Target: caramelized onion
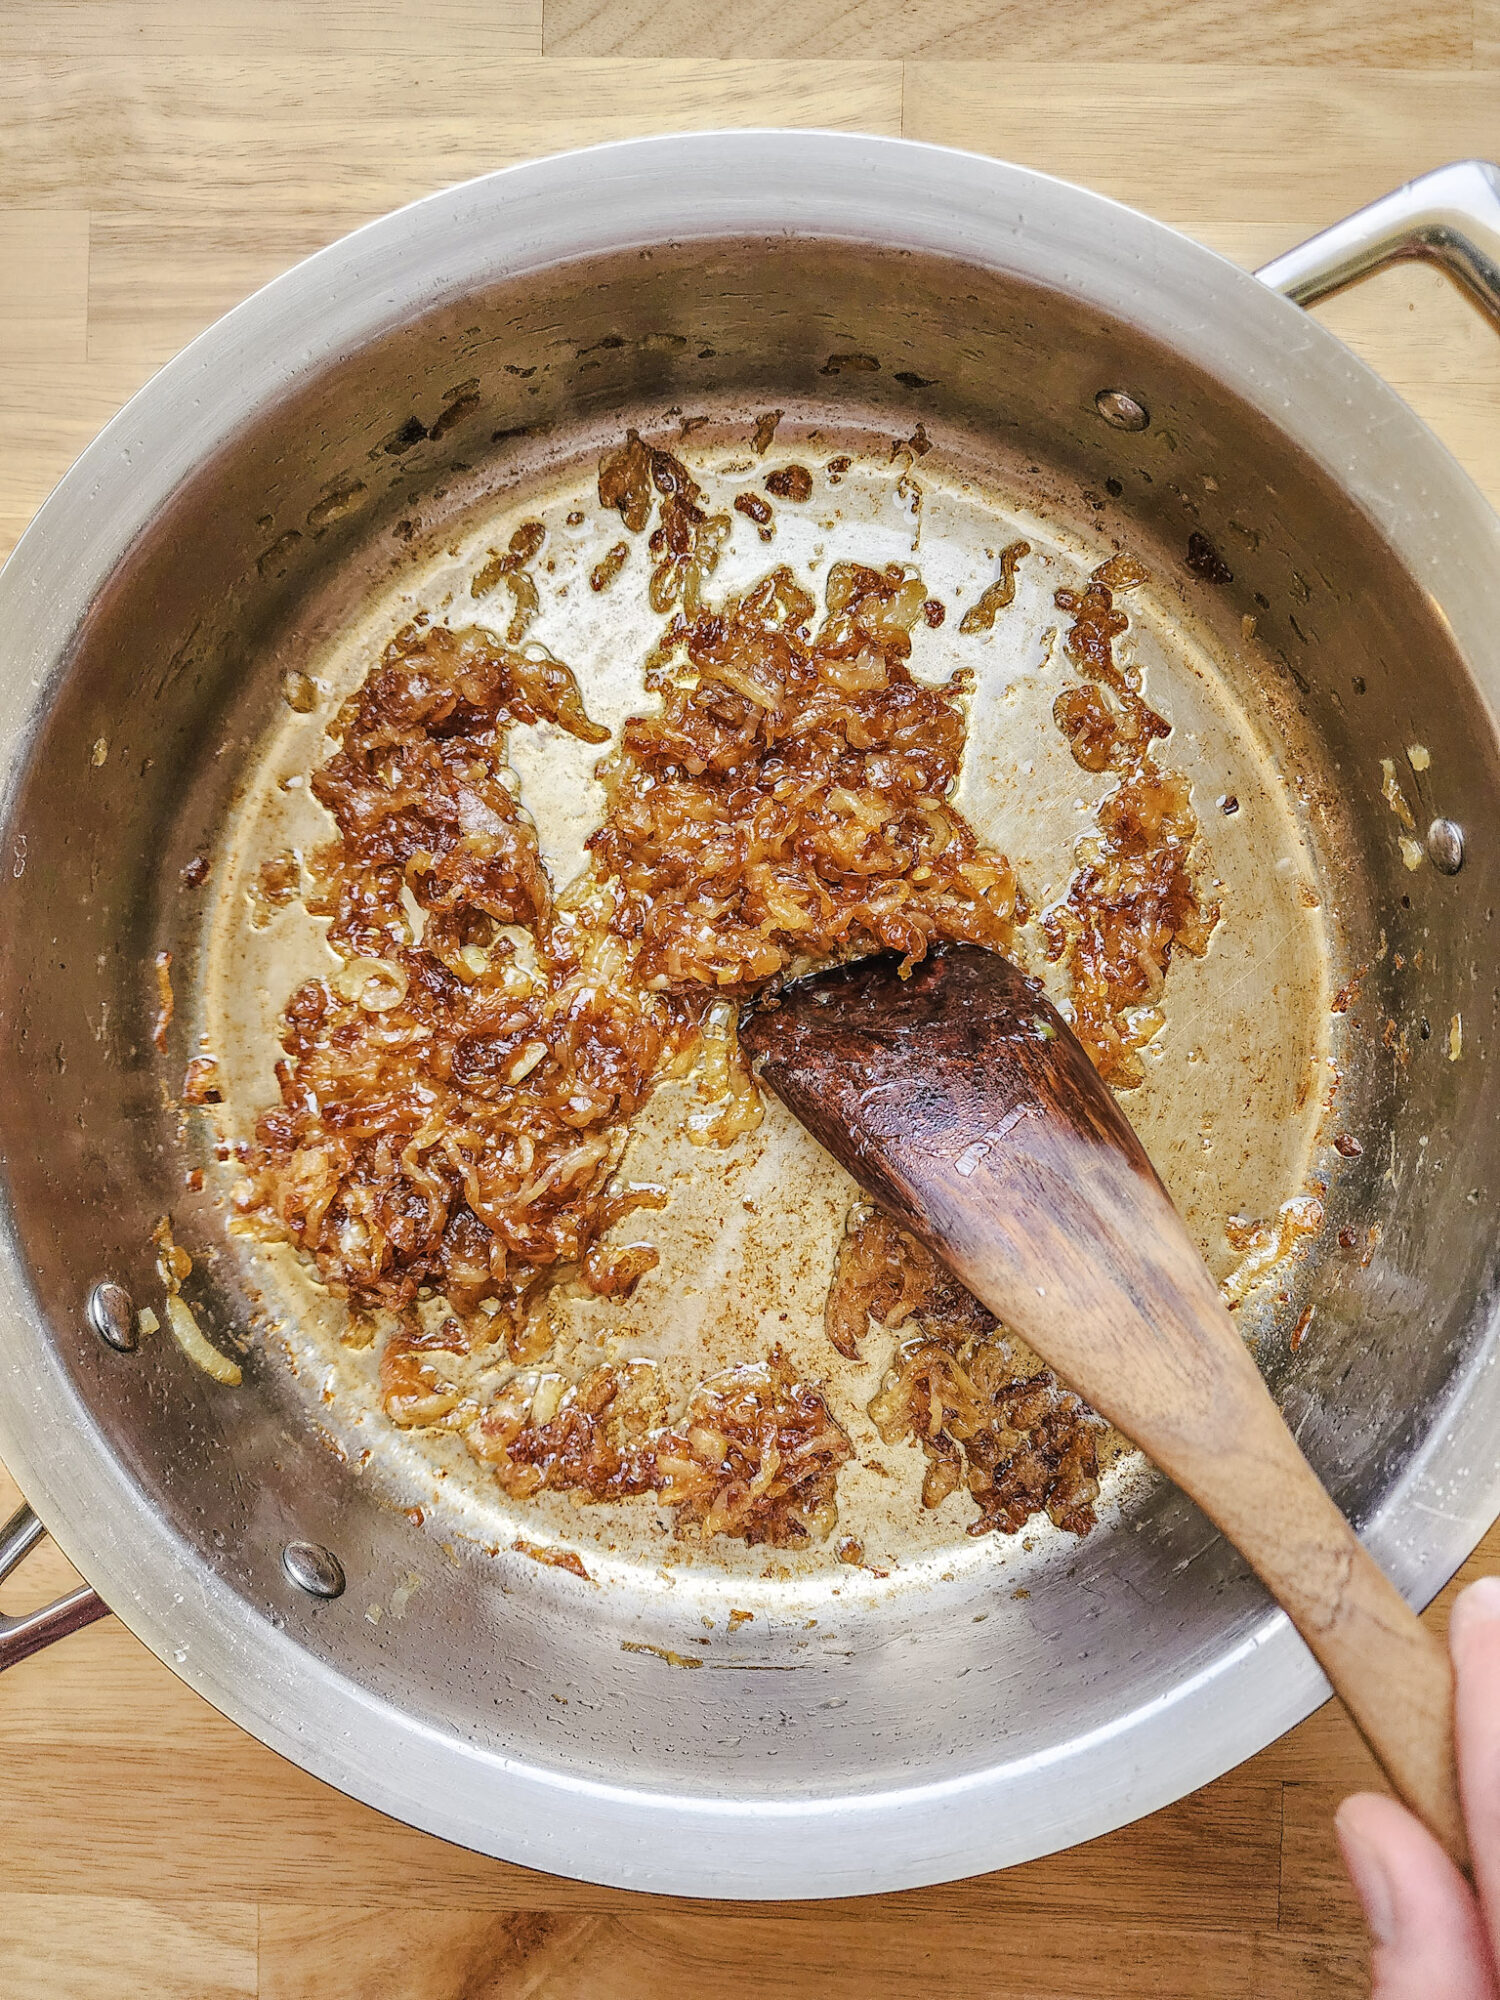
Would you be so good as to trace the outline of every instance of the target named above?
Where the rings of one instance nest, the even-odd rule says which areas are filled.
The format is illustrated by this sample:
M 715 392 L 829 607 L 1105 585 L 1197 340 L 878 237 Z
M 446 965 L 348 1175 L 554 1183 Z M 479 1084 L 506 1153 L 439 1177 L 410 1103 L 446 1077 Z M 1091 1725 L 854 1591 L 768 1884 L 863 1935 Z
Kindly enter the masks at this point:
M 796 967 L 886 947 L 914 963 L 939 939 L 1008 948 L 1027 913 L 1006 857 L 983 848 L 952 800 L 965 742 L 966 673 L 934 685 L 910 672 L 911 633 L 934 604 L 911 566 L 832 565 L 823 610 L 785 567 L 712 607 L 705 592 L 729 529 L 675 455 L 631 433 L 600 467 L 599 499 L 649 544 L 649 600 L 668 621 L 648 665 L 657 711 L 633 718 L 601 772 L 608 802 L 585 879 L 557 902 L 505 755 L 511 727 L 547 720 L 589 745 L 605 742 L 567 667 L 520 636 L 539 599 L 526 567 L 542 544 L 540 523 L 524 524 L 473 582 L 476 595 L 505 583 L 517 610 L 506 635 L 416 623 L 400 633 L 330 726 L 335 749 L 310 782 L 336 837 L 305 863 L 289 853 L 260 887 L 259 919 L 301 887 L 342 965 L 289 996 L 275 1102 L 262 1113 L 237 1197 L 242 1226 L 294 1245 L 360 1316 L 382 1316 L 381 1395 L 393 1423 L 453 1429 L 514 1499 L 551 1489 L 598 1501 L 650 1494 L 675 1513 L 678 1533 L 795 1547 L 829 1532 L 849 1442 L 821 1395 L 779 1352 L 710 1378 L 673 1413 L 645 1364 L 536 1373 L 554 1340 L 546 1302 L 559 1280 L 622 1298 L 657 1261 L 651 1244 L 608 1245 L 611 1226 L 658 1195 L 612 1181 L 632 1119 L 661 1075 L 693 1075 L 688 1136 L 726 1145 L 760 1121 L 760 1097 L 737 1048 L 738 1004 Z M 884 1218 L 864 1216 L 845 1242 L 827 1316 L 834 1346 L 856 1356 L 872 1321 L 922 1330 L 876 1400 L 884 1428 L 923 1441 L 931 1500 L 967 1482 L 989 1527 L 1043 1506 L 1071 1526 L 1091 1519 L 1091 1415 L 1047 1376 L 1020 1376 L 986 1311 Z M 1157 719 L 1111 652 L 1124 623 L 1110 595 L 1139 577 L 1118 557 L 1075 596 L 1070 652 L 1089 680 L 1058 721 L 1122 783 L 1100 811 L 1101 849 L 1048 922 L 1049 949 L 1069 960 L 1081 1033 L 1108 1075 L 1159 992 L 1172 949 L 1202 949 L 1214 917 L 1194 900 L 1184 858 L 1196 827 L 1183 785 L 1148 762 Z M 515 1368 L 497 1391 L 489 1361 L 471 1378 L 462 1357 L 500 1344 Z M 627 557 L 619 542 L 590 580 L 607 588 Z M 994 608 L 1020 557 L 1006 550 Z
M 1018 1531 L 1037 1510 L 1045 1510 L 1056 1524 L 1082 1535 L 1094 1524 L 1099 1420 L 1048 1371 L 1034 1372 L 1017 1361 L 995 1318 L 921 1245 L 883 1214 L 858 1208 L 851 1215 L 828 1296 L 825 1321 L 830 1340 L 841 1353 L 855 1358 L 872 1320 L 889 1328 L 918 1325 L 919 1336 L 904 1342 L 868 1412 L 886 1443 L 908 1439 L 920 1445 L 927 1460 L 922 1501 L 930 1509 L 965 1486 L 980 1509 L 968 1532 Z
M 1158 999 L 1174 952 L 1202 956 L 1219 917 L 1217 906 L 1200 904 L 1189 860 L 1199 829 L 1185 777 L 1158 768 L 1152 742 L 1169 734 L 1169 725 L 1140 696 L 1138 672 L 1117 662 L 1113 644 L 1129 627 L 1112 594 L 1146 581 L 1146 572 L 1134 558 L 1119 554 L 1095 570 L 1084 592 L 1058 589 L 1055 602 L 1074 617 L 1065 650 L 1087 680 L 1058 696 L 1053 713 L 1080 766 L 1092 772 L 1114 771 L 1121 781 L 1097 808 L 1098 839 L 1063 900 L 1042 916 L 1048 958 L 1065 963 L 1071 978 L 1072 1024 L 1099 1071 L 1117 1089 L 1131 1089 L 1145 1078 L 1139 1052 L 1159 1031 L 1163 1019 L 1151 1003 Z

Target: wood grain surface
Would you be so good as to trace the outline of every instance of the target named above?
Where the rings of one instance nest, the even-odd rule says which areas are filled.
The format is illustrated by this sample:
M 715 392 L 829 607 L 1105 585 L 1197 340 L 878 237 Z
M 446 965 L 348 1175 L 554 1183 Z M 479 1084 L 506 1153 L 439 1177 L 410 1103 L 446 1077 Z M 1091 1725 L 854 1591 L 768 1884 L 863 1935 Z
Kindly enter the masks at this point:
M 1244 263 L 1258 262 L 1420 170 L 1469 153 L 1500 158 L 1500 0 L 1365 1 L 1095 0 L 739 0 L 118 0 L 5 0 L 0 7 L 0 556 L 86 442 L 158 365 L 248 291 L 351 227 L 439 185 L 547 151 L 628 134 L 729 125 L 805 125 L 897 133 L 992 153 L 1085 183 L 1164 218 Z M 1089 1846 L 994 1877 L 864 1902 L 748 1908 L 645 1899 L 542 1877 L 445 1846 L 330 1792 L 228 1724 L 108 1620 L 0 1679 L 0 1994 L 7 2000 L 636 2000 L 666 1992 L 920 2000 L 967 1989 L 990 2000 L 1287 2000 L 1367 1992 L 1360 1925 L 1331 1846 L 1330 1813 L 1346 1790 L 1375 1781 L 1372 1762 L 1336 1704 L 1201 1794 Z M 1434 273 L 1412 267 L 1319 309 L 1322 316 L 1413 403 L 1500 505 L 1500 343 Z M 6 1609 L 38 1601 L 71 1579 L 47 1546 L 6 1589 Z M 1492 1534 L 1464 1575 L 1500 1569 L 1500 1534 Z

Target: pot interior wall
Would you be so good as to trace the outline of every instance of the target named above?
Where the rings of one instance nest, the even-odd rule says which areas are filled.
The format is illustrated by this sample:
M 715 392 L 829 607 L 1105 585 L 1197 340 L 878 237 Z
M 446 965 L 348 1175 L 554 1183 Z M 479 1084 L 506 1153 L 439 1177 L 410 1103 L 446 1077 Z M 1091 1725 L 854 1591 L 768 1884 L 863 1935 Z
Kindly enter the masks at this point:
M 153 954 L 171 949 L 180 992 L 192 987 L 197 930 L 181 869 L 218 839 L 255 746 L 280 715 L 280 673 L 506 484 L 535 477 L 624 411 L 665 434 L 699 411 L 819 403 L 837 423 L 899 439 L 917 423 L 958 440 L 1019 495 L 1143 555 L 1260 720 L 1335 907 L 1349 992 L 1332 1086 L 1366 1143 L 1329 1195 L 1329 1225 L 1294 1280 L 1318 1330 L 1293 1353 L 1282 1314 L 1261 1356 L 1311 1461 L 1357 1520 L 1375 1507 L 1453 1392 L 1494 1289 L 1494 1124 L 1483 1103 L 1495 1022 L 1493 862 L 1477 837 L 1458 877 L 1406 865 L 1381 763 L 1392 759 L 1420 836 L 1438 813 L 1477 830 L 1494 819 L 1499 774 L 1493 726 L 1435 607 L 1352 504 L 1298 448 L 1197 371 L 1076 299 L 973 268 L 863 246 L 783 241 L 689 243 L 592 263 L 447 302 L 317 373 L 189 482 L 115 574 L 81 627 L 11 797 L 0 933 L 0 987 L 7 1018 L 0 1119 L 14 1228 L 88 1423 L 173 1523 L 185 1563 L 219 1571 L 253 1608 L 378 1696 L 529 1763 L 678 1791 L 784 1795 L 877 1789 L 916 1772 L 953 1776 L 1105 1727 L 1228 1651 L 1263 1616 L 1264 1598 L 1192 1507 L 1151 1481 L 1086 1541 L 1051 1558 L 1019 1599 L 973 1571 L 949 1585 L 842 1595 L 816 1622 L 715 1633 L 698 1672 L 672 1671 L 687 1644 L 673 1598 L 587 1591 L 567 1576 L 435 1540 L 333 1450 L 281 1369 L 251 1344 L 243 1393 L 225 1396 L 161 1339 L 121 1357 L 85 1329 L 83 1300 L 106 1273 L 152 1296 L 150 1230 L 164 1210 L 192 1218 L 196 1245 L 222 1244 L 222 1228 L 184 1193 L 180 1074 L 152 1048 Z M 318 1605 L 287 1588 L 279 1552 L 294 1534 L 337 1548 L 351 1583 L 338 1602 Z M 203 1253 L 219 1326 L 246 1326 L 250 1300 L 224 1247 Z M 1094 405 L 1106 388 L 1128 389 L 1152 414 L 1140 433 L 1111 429 Z M 1187 562 L 1190 535 L 1219 552 L 1216 566 Z

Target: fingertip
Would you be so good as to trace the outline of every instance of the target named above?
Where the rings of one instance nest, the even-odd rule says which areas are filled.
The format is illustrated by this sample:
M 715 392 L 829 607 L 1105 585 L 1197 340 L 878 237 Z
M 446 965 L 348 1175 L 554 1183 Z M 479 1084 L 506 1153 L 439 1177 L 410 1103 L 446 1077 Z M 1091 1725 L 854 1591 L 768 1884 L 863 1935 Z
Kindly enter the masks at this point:
M 1500 1956 L 1500 1576 L 1481 1577 L 1458 1595 L 1452 1610 L 1449 1641 L 1454 1671 L 1454 1716 L 1459 1785 L 1467 1827 L 1476 1883 Z
M 1500 1634 L 1500 1575 L 1488 1575 L 1478 1579 L 1461 1591 L 1453 1603 L 1449 1627 L 1450 1647 L 1455 1651 L 1477 1640 L 1485 1640 Z
M 1395 1929 L 1394 1891 L 1387 1859 L 1388 1840 L 1384 1809 L 1393 1803 L 1377 1794 L 1354 1794 L 1342 1801 L 1335 1814 L 1335 1831 L 1346 1870 L 1360 1902 L 1371 1937 L 1378 1946 L 1388 1942 Z
M 1341 1836 L 1346 1827 L 1362 1831 L 1367 1825 L 1378 1829 L 1391 1807 L 1395 1806 L 1397 1811 L 1404 1811 L 1388 1795 L 1372 1792 L 1361 1792 L 1347 1795 L 1337 1808 L 1335 1815 L 1335 1827 Z
M 1405 1808 L 1389 1797 L 1366 1793 L 1345 1799 L 1334 1818 L 1343 1859 L 1364 1911 L 1374 1948 L 1372 1962 L 1377 2000 L 1494 2000 L 1487 1946 L 1475 1902 L 1464 1879 L 1435 1840 Z

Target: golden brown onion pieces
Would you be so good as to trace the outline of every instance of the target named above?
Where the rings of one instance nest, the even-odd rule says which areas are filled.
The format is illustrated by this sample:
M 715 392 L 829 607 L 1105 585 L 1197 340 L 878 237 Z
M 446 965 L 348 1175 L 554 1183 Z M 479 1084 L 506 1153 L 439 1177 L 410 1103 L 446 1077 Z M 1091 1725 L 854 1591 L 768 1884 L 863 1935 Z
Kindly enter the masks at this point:
M 407 1306 L 422 1286 L 436 1287 L 461 1314 L 498 1300 L 501 1330 L 517 1335 L 533 1293 L 549 1269 L 582 1262 L 597 1236 L 633 1204 L 605 1192 L 625 1122 L 645 1096 L 670 1022 L 627 982 L 614 987 L 573 966 L 553 983 L 521 974 L 502 923 L 546 929 L 551 893 L 530 826 L 521 820 L 503 771 L 505 732 L 512 722 L 551 719 L 588 741 L 600 741 L 566 668 L 545 656 L 517 653 L 477 627 L 457 633 L 438 628 L 403 632 L 333 726 L 340 747 L 313 779 L 314 792 L 336 819 L 341 838 L 320 857 L 321 887 L 308 906 L 331 916 L 330 940 L 348 962 L 331 981 L 309 980 L 291 997 L 284 1020 L 280 1104 L 262 1114 L 239 1205 L 248 1218 L 312 1256 L 325 1282 L 363 1306 Z M 420 938 L 408 902 L 421 912 Z
M 1056 1524 L 1081 1535 L 1094 1525 L 1099 1419 L 1047 1371 L 1033 1373 L 1019 1365 L 994 1317 L 925 1248 L 882 1213 L 853 1213 L 846 1233 L 826 1308 L 828 1335 L 840 1352 L 854 1356 L 872 1318 L 890 1328 L 913 1324 L 919 1335 L 903 1343 L 868 1412 L 885 1442 L 918 1442 L 928 1460 L 923 1486 L 923 1504 L 932 1508 L 965 1485 L 980 1509 L 968 1532 L 1018 1531 L 1036 1510 L 1046 1510 Z
M 1095 815 L 1099 837 L 1061 902 L 1044 914 L 1048 958 L 1068 964 L 1074 1027 L 1100 1072 L 1118 1090 L 1141 1083 L 1145 1072 L 1138 1052 L 1162 1026 L 1156 1007 L 1174 951 L 1202 956 L 1219 915 L 1216 905 L 1200 903 L 1189 864 L 1199 828 L 1185 777 L 1158 768 L 1152 742 L 1171 733 L 1168 723 L 1142 699 L 1138 669 L 1120 664 L 1113 649 L 1129 622 L 1114 604 L 1114 592 L 1146 581 L 1146 573 L 1132 557 L 1116 556 L 1095 571 L 1085 591 L 1058 590 L 1055 602 L 1074 619 L 1067 638 L 1067 655 L 1088 679 L 1059 695 L 1053 713 L 1080 766 L 1092 772 L 1116 771 L 1121 781 Z
M 931 687 L 909 673 L 910 633 L 926 597 L 919 577 L 840 563 L 828 578 L 828 616 L 814 635 L 811 601 L 782 569 L 721 610 L 682 625 L 671 660 L 656 671 L 661 712 L 627 723 L 621 753 L 608 777 L 610 814 L 589 843 L 600 873 L 616 879 L 623 893 L 613 922 L 634 950 L 637 975 L 652 990 L 681 992 L 705 986 L 746 992 L 784 971 L 793 959 L 838 957 L 884 945 L 915 961 L 939 938 L 958 938 L 1002 948 L 1010 942 L 1016 913 L 1016 879 L 1003 857 L 984 852 L 948 799 L 964 744 L 963 677 Z

